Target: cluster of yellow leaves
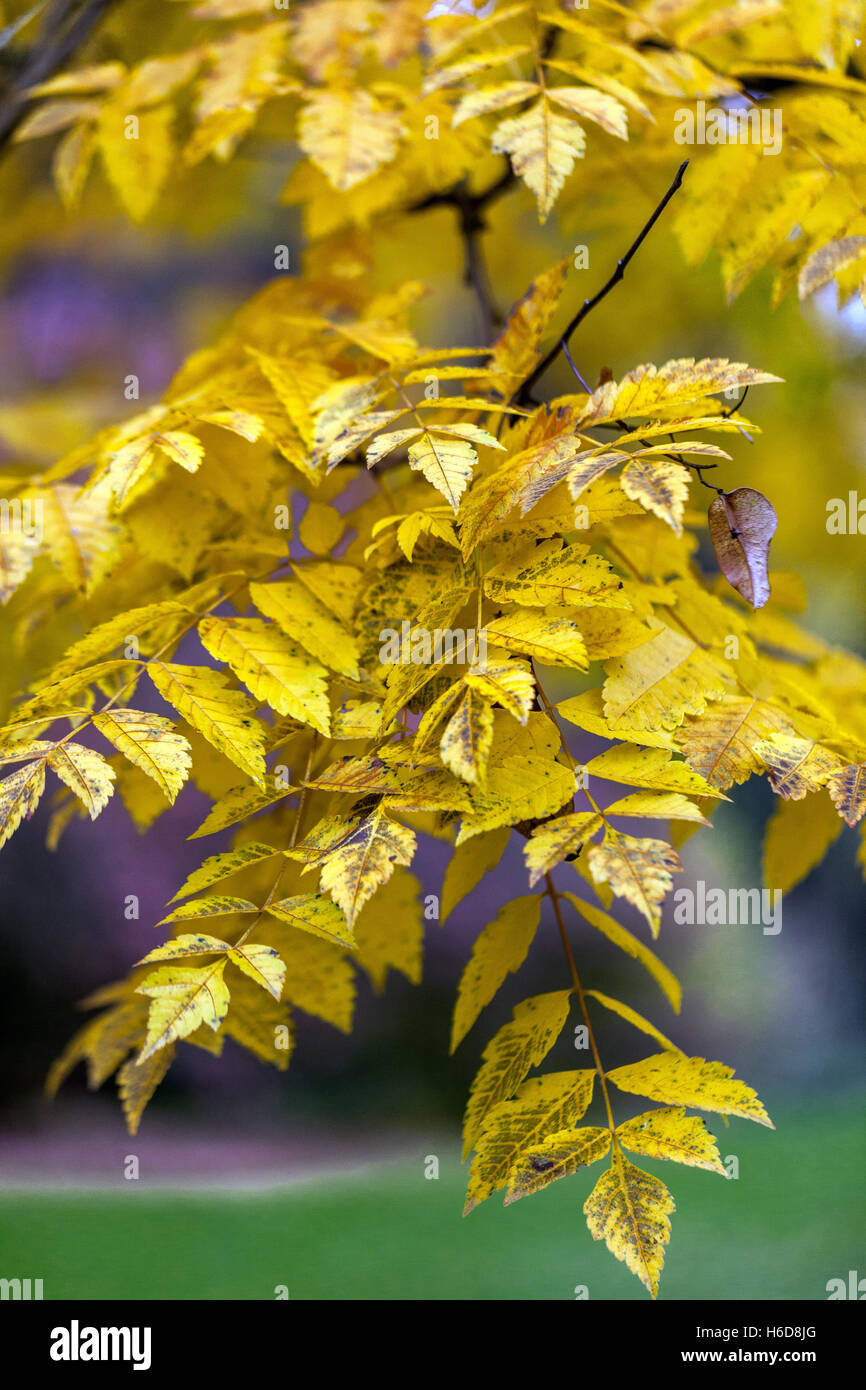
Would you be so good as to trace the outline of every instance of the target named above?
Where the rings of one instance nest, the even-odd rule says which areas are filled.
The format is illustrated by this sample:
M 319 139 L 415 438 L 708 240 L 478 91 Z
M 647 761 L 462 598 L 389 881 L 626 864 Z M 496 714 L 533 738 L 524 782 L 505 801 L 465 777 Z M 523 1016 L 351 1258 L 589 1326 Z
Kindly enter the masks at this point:
M 182 1043 L 219 1053 L 226 1036 L 282 1070 L 290 1060 L 297 1009 L 349 1030 L 359 970 L 380 990 L 391 970 L 420 979 L 423 929 L 418 880 L 408 871 L 424 834 L 451 847 L 438 913 L 444 919 L 500 860 L 512 829 L 522 837 L 528 881 L 642 966 L 677 1012 L 681 985 L 644 941 L 610 914 L 615 898 L 657 937 L 684 838 L 748 777 L 765 774 L 779 799 L 764 846 L 768 886 L 793 888 L 845 826 L 866 825 L 866 666 L 797 626 L 798 592 L 789 575 L 771 575 L 771 602 L 757 611 L 698 564 L 693 472 L 729 461 L 715 438 L 757 428 L 725 399 L 777 377 L 719 357 L 643 364 L 539 407 L 524 388 L 574 299 L 567 260 L 539 274 L 490 346 L 425 347 L 414 335 L 410 310 L 426 289 L 415 280 L 372 294 L 346 240 L 349 275 L 312 250 L 308 275 L 265 286 L 217 342 L 187 361 L 159 404 L 105 430 L 34 478 L 24 465 L 5 480 L 19 524 L 0 528 L 0 581 L 19 696 L 0 732 L 0 845 L 37 809 L 50 771 L 59 781 L 47 835 L 54 846 L 76 814 L 96 818 L 115 792 L 143 830 L 193 781 L 213 805 L 191 839 L 222 834 L 224 847 L 191 870 L 160 925 L 172 933 L 120 982 L 87 1001 L 100 1009 L 53 1067 L 51 1089 L 82 1059 L 93 1087 L 114 1073 L 132 1132 Z M 772 261 L 779 289 L 863 280 L 861 89 L 857 25 L 844 5 L 818 25 L 795 0 L 607 6 L 590 20 L 561 4 L 497 5 L 489 16 L 429 15 L 429 0 L 318 0 L 285 17 L 263 0 L 204 0 L 190 17 L 195 41 L 164 56 L 86 66 L 41 85 L 18 139 L 62 132 L 54 173 L 66 206 L 75 207 L 96 150 L 131 217 L 146 216 L 179 160 L 227 159 L 272 102 L 303 152 L 284 197 L 302 203 L 314 238 L 397 211 L 460 184 L 484 150 L 505 156 L 547 217 L 584 151 L 590 122 L 599 170 L 614 168 L 627 133 L 650 159 L 670 156 L 674 107 L 738 94 L 752 73 L 785 82 L 783 152 L 764 166 L 760 148 L 725 146 L 698 160 L 677 228 L 692 261 L 719 244 L 730 293 Z M 674 1203 L 663 1183 L 634 1166 L 623 1151 L 721 1171 L 715 1143 L 691 1109 L 769 1122 L 758 1098 L 721 1063 L 686 1057 L 655 1024 L 609 994 L 574 987 L 526 999 L 487 1045 L 466 1109 L 465 1146 L 473 1158 L 466 1209 L 503 1188 L 510 1203 L 611 1154 L 584 1208 L 590 1230 L 656 1294 Z M 533 947 L 544 895 L 513 900 L 479 933 L 459 986 L 450 1042 L 455 1049 Z M 575 994 L 632 1025 L 663 1051 L 629 1066 L 531 1076 L 561 1036 Z M 578 777 L 559 721 L 606 742 Z M 617 1125 L 607 1084 L 661 1107 Z M 597 902 L 552 887 L 569 865 Z M 572 688 L 553 708 L 544 690 L 547 667 Z M 608 1123 L 582 1126 L 596 1089 Z
M 285 13 L 266 0 L 176 6 L 157 56 L 115 35 L 129 61 L 93 61 L 30 88 L 31 108 L 15 134 L 19 142 L 58 136 L 52 160 L 55 182 L 67 210 L 77 206 L 96 155 L 130 218 L 145 219 L 168 184 L 206 158 L 225 163 L 252 131 L 261 142 L 291 133 L 301 157 L 286 183 L 283 200 L 303 204 L 308 233 L 318 237 L 397 213 L 457 186 L 487 155 L 503 155 L 546 219 L 563 191 L 587 210 L 587 184 L 601 194 L 630 168 L 622 148 L 629 141 L 645 169 L 660 160 L 669 168 L 686 139 L 695 162 L 675 226 L 687 259 L 694 265 L 713 247 L 720 252 L 727 293 L 733 298 L 765 264 L 775 266 L 775 300 L 796 285 L 804 297 L 834 278 L 844 297 L 866 284 L 864 133 L 866 129 L 866 75 L 861 42 L 866 32 L 863 1 L 817 7 L 800 0 L 751 0 L 733 5 L 694 0 L 578 10 L 561 0 L 502 1 L 482 16 L 463 5 L 453 14 L 419 0 L 318 0 Z M 710 127 L 683 136 L 683 114 Z M 580 187 L 572 175 L 577 162 L 589 165 Z
M 543 1061 L 561 1033 L 570 1007 L 568 992 L 531 998 L 516 1008 L 512 1022 L 500 1029 L 488 1046 L 467 1106 L 464 1128 L 466 1152 L 474 1149 L 465 1212 L 504 1188 L 506 1206 L 610 1155 L 610 1162 L 583 1206 L 589 1230 L 639 1278 L 654 1298 L 657 1293 L 675 1202 L 663 1182 L 630 1163 L 623 1150 L 725 1174 L 714 1139 L 701 1118 L 685 1113 L 689 1108 L 746 1118 L 773 1127 L 756 1094 L 722 1064 L 685 1056 L 663 1038 L 667 1050 L 638 1063 L 614 1069 L 601 1077 L 608 1114 L 607 1126 L 581 1124 L 592 1101 L 596 1070 L 559 1071 L 528 1078 L 529 1071 Z M 662 1103 L 659 1107 L 614 1126 L 607 1087 L 610 1082 L 622 1091 Z M 620 1005 L 616 1009 L 646 1031 L 646 1022 Z M 609 1007 L 617 1003 L 593 992 L 593 997 Z
M 767 874 L 789 888 L 866 809 L 866 667 L 801 630 L 789 614 L 800 595 L 786 575 L 772 576 L 770 604 L 757 610 L 699 570 L 687 459 L 724 466 L 729 456 L 707 437 L 755 427 L 719 395 L 777 381 L 771 374 L 722 359 L 673 359 L 537 407 L 517 404 L 570 281 L 562 263 L 537 278 L 489 349 L 427 349 L 414 340 L 407 313 L 423 288 L 412 283 L 366 300 L 357 286 L 323 316 L 313 281 L 280 282 L 259 292 L 218 343 L 185 364 L 160 404 L 99 436 L 20 488 L 21 505 L 44 501 L 44 530 L 30 568 L 6 576 L 16 658 L 30 686 L 1 729 L 0 834 L 4 840 L 36 809 L 51 771 L 61 784 L 48 830 L 53 845 L 76 813 L 96 817 L 115 790 L 144 829 L 192 778 L 214 804 L 193 838 L 229 832 L 230 845 L 192 870 L 162 924 L 173 934 L 96 1003 L 108 1006 L 74 1038 L 50 1077 L 52 1088 L 82 1058 L 95 1086 L 114 1071 L 132 1129 L 182 1043 L 219 1051 L 226 1035 L 281 1069 L 291 1056 L 294 1009 L 351 1027 L 358 968 L 380 989 L 390 968 L 420 978 L 423 922 L 412 864 L 420 834 L 452 843 L 440 914 L 445 917 L 499 859 L 511 828 L 522 834 L 530 889 L 571 864 L 600 905 L 563 891 L 583 922 L 642 965 L 676 1011 L 681 987 L 660 959 L 609 911 L 616 898 L 658 935 L 683 840 L 739 782 L 764 773 L 780 800 L 767 835 Z M 686 1058 L 651 1020 L 597 989 L 583 999 L 626 1020 L 664 1050 L 604 1079 L 665 1107 L 624 1125 L 577 1128 L 592 1098 L 592 1071 L 528 1078 L 561 1033 L 572 998 L 568 989 L 526 1001 L 488 1046 L 466 1110 L 466 1151 L 476 1149 L 467 1206 L 502 1188 L 510 1202 L 611 1153 L 611 1164 L 585 1206 L 590 1229 L 656 1293 L 673 1204 L 665 1187 L 624 1158 L 624 1148 L 718 1169 L 715 1147 L 686 1107 L 767 1121 L 758 1101 L 721 1064 Z M 459 1046 L 510 974 L 520 971 L 540 923 L 542 898 L 532 893 L 507 905 L 479 935 L 459 986 L 451 1046 Z M 559 720 L 606 742 L 577 777 Z M 543 689 L 547 667 L 581 683 L 553 709 Z M 26 665 L 34 631 L 40 635 L 41 679 Z

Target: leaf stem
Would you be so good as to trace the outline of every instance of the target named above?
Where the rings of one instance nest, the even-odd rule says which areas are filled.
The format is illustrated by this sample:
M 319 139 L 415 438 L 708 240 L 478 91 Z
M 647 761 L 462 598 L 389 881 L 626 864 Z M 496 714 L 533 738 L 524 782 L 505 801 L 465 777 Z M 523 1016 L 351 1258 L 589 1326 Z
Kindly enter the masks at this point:
M 605 1074 L 590 1020 L 583 989 L 578 973 L 560 908 L 560 899 L 553 884 L 551 874 L 544 876 L 547 885 L 546 894 L 551 900 L 573 983 L 587 1032 L 602 1090 L 612 1140 L 615 1144 L 615 1127 L 612 1108 Z

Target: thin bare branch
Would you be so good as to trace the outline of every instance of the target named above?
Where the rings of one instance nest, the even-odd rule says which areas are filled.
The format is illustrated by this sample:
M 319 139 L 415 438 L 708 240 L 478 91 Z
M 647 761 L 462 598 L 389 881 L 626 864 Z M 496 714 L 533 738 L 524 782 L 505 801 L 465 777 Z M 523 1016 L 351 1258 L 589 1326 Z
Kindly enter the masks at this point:
M 679 167 L 673 181 L 647 221 L 627 251 L 617 262 L 615 270 L 595 296 L 586 300 L 571 321 L 560 339 L 537 365 L 519 392 L 519 399 L 524 401 L 540 377 L 544 374 L 562 350 L 567 347 L 572 334 L 588 315 L 623 278 L 628 265 L 660 217 L 667 205 L 681 185 L 689 161 L 685 160 Z

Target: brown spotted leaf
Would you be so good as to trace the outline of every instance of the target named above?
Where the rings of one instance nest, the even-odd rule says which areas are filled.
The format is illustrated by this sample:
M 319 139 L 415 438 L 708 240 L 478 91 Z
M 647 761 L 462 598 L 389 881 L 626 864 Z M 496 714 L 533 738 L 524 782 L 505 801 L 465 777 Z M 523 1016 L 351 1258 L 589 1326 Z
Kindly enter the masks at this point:
M 768 499 L 755 489 L 744 487 L 717 496 L 710 505 L 708 512 L 709 532 L 721 571 L 734 589 L 756 610 L 769 600 L 768 556 L 769 546 L 777 527 L 776 512 Z

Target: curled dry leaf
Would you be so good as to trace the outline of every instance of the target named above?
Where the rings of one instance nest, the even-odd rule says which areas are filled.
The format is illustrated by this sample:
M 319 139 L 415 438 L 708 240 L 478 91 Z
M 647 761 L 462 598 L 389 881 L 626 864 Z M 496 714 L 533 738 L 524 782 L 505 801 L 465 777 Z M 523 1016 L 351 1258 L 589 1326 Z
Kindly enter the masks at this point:
M 712 501 L 708 510 L 708 527 L 720 569 L 733 588 L 757 610 L 769 600 L 768 558 L 769 546 L 777 528 L 777 514 L 767 498 L 754 488 L 742 487 L 727 493 L 721 493 Z

